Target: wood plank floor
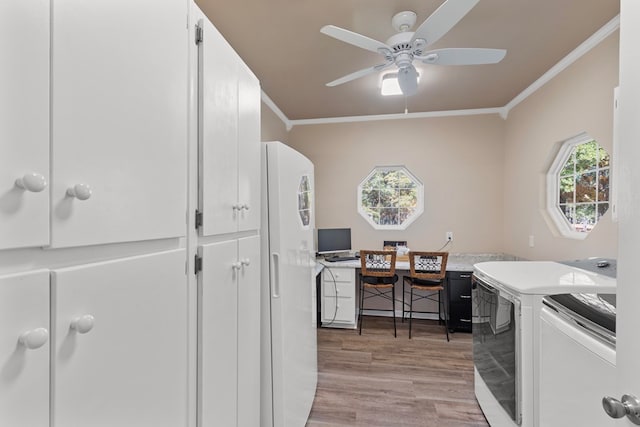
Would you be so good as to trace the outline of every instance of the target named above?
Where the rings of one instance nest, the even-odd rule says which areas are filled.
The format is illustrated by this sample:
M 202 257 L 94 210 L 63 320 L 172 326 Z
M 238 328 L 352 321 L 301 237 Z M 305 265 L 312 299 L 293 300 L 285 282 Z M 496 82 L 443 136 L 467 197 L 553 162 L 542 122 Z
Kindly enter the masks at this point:
M 398 336 L 394 339 L 392 318 L 366 317 L 361 337 L 355 330 L 318 328 L 318 387 L 307 427 L 346 426 L 390 427 L 400 426 L 413 427 L 475 427 L 488 425 L 475 399 L 473 387 L 472 334 L 458 332 L 450 335 L 451 342 L 446 341 L 444 327 L 435 321 L 425 320 L 414 321 L 412 339 L 408 340 L 408 324 L 398 321 Z

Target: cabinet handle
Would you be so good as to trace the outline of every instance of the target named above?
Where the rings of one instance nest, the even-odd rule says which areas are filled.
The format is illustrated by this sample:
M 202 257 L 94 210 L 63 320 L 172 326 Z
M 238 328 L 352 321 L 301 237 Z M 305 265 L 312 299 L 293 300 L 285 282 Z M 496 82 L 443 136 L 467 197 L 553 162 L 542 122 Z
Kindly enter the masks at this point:
M 32 192 L 40 192 L 44 190 L 47 186 L 47 182 L 44 176 L 35 172 L 31 172 L 24 175 L 24 176 L 15 180 L 15 185 L 20 188 Z
M 47 342 L 49 335 L 47 328 L 37 328 L 25 332 L 21 334 L 18 341 L 28 349 L 36 349 L 41 347 Z
M 243 209 L 243 206 L 240 204 L 234 204 L 232 207 L 233 210 L 235 211 L 239 211 Z
M 471 299 L 471 295 L 460 295 L 459 298 L 464 299 Z
M 463 278 L 471 278 L 471 274 L 462 274 L 458 277 Z
M 241 269 L 242 265 L 242 263 L 240 262 L 235 262 L 233 263 L 232 264 L 232 269 L 236 270 L 236 271 Z
M 272 274 L 272 298 L 279 298 L 280 294 L 280 257 L 279 253 L 274 252 L 272 255 L 272 264 L 273 266 L 271 274 Z
M 247 212 L 250 208 L 251 207 L 247 204 L 243 204 L 241 207 L 241 209 L 247 210 Z
M 470 319 L 461 319 L 463 318 L 459 319 L 460 322 L 470 323 L 473 321 Z
M 67 189 L 66 194 L 67 196 L 76 198 L 79 200 L 86 200 L 90 198 L 92 194 L 92 190 L 89 185 L 80 183 L 75 185 L 72 187 Z
M 78 333 L 83 334 L 87 333 L 93 329 L 95 322 L 95 317 L 89 314 L 84 314 L 86 315 L 79 316 L 73 319 L 71 323 L 70 327 L 78 332 Z
M 242 260 L 241 261 L 241 265 L 244 266 L 249 266 L 250 264 L 250 259 L 246 258 Z

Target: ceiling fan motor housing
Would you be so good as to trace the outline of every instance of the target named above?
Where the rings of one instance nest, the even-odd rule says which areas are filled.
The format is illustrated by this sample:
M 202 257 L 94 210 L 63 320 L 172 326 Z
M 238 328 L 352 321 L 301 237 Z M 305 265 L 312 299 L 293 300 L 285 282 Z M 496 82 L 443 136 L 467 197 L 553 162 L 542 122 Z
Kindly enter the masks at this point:
M 386 44 L 392 48 L 394 54 L 405 52 L 414 55 L 419 56 L 423 53 L 423 49 L 426 45 L 426 41 L 424 39 L 420 38 L 413 40 L 414 32 L 401 32 L 403 33 L 398 33 L 392 36 L 387 40 Z

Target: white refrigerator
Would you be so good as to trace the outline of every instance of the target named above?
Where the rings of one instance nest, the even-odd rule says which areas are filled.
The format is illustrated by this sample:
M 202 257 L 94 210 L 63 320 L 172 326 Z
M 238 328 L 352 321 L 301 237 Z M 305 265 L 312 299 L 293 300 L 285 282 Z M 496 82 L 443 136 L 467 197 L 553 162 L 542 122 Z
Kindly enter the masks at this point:
M 261 427 L 305 427 L 315 394 L 317 382 L 317 366 L 315 254 L 313 242 L 314 220 L 314 166 L 306 157 L 281 142 L 264 143 L 262 157 L 262 278 L 261 307 L 262 324 L 261 329 Z

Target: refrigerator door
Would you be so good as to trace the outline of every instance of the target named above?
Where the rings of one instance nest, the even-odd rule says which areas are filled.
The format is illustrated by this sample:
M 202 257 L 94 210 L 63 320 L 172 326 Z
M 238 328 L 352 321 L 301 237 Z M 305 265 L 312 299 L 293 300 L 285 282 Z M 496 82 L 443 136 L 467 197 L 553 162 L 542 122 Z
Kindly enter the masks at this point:
M 266 156 L 268 197 L 269 267 L 271 318 L 271 333 L 273 425 L 280 427 L 299 427 L 305 425 L 314 399 L 317 380 L 317 349 L 314 295 L 315 291 L 312 270 L 315 264 L 313 241 L 314 215 L 313 210 L 313 164 L 304 156 L 282 143 L 266 143 Z

